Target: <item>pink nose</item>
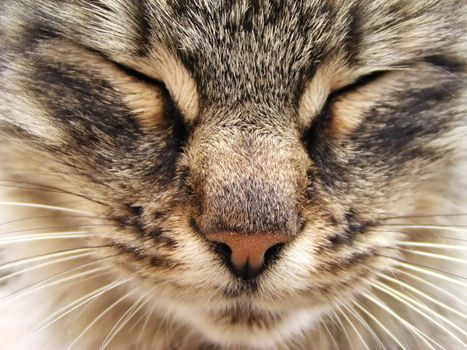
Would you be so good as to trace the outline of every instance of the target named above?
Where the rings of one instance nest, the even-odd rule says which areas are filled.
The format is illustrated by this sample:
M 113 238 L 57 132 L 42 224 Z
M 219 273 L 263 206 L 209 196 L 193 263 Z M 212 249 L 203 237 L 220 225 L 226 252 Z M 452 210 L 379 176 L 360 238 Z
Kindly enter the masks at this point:
M 267 233 L 245 234 L 233 232 L 217 232 L 207 234 L 206 237 L 208 240 L 224 244 L 230 248 L 231 252 L 230 260 L 233 268 L 233 272 L 239 277 L 248 279 L 257 275 L 263 268 L 265 260 L 265 253 L 271 248 L 279 244 L 289 242 L 291 238 L 287 236 L 275 233 Z

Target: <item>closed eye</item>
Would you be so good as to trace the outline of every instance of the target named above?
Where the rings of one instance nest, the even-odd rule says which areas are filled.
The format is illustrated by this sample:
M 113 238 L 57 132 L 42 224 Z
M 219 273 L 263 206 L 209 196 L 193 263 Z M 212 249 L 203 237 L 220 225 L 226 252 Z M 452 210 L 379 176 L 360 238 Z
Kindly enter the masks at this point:
M 186 140 L 188 131 L 181 112 L 164 83 L 156 79 L 150 77 L 134 69 L 119 63 L 113 62 L 117 68 L 123 72 L 127 76 L 132 78 L 137 82 L 146 84 L 148 89 L 155 89 L 160 92 L 159 97 L 162 104 L 162 115 L 166 122 L 171 125 L 172 134 L 175 138 L 183 143 Z M 150 119 L 146 118 L 144 122 L 147 126 L 156 125 L 156 123 L 152 123 Z M 161 122 L 161 120 L 157 120 L 157 122 Z
M 119 69 L 124 72 L 127 76 L 131 77 L 141 82 L 142 82 L 162 88 L 167 91 L 164 84 L 160 81 L 152 78 L 142 73 L 135 69 L 131 68 L 126 65 L 112 61 L 115 65 Z
M 317 123 L 323 126 L 326 124 L 320 123 L 320 120 L 326 122 L 326 123 L 330 121 L 332 116 L 332 108 L 335 103 L 341 98 L 350 93 L 355 92 L 364 87 L 379 80 L 384 76 L 390 72 L 386 71 L 375 71 L 359 78 L 354 82 L 334 91 L 329 95 L 323 108 L 319 116 L 315 120 L 312 126 Z
M 303 137 L 304 142 L 307 146 L 310 152 L 317 148 L 323 139 L 329 140 L 339 138 L 341 139 L 352 133 L 361 123 L 365 111 L 379 101 L 379 96 L 384 86 L 378 87 L 380 84 L 376 84 L 374 90 L 372 87 L 374 83 L 384 79 L 384 77 L 390 74 L 390 71 L 384 70 L 371 72 L 361 77 L 354 82 L 332 92 L 328 97 L 324 106 L 319 114 L 313 121 L 310 127 Z M 378 95 L 377 102 L 374 95 Z
M 332 92 L 328 98 L 326 105 L 328 102 L 332 102 L 338 97 L 344 95 L 350 92 L 353 92 L 365 86 L 378 80 L 388 73 L 389 71 L 382 70 L 380 71 L 375 71 L 371 73 L 365 75 L 359 78 L 354 82 Z

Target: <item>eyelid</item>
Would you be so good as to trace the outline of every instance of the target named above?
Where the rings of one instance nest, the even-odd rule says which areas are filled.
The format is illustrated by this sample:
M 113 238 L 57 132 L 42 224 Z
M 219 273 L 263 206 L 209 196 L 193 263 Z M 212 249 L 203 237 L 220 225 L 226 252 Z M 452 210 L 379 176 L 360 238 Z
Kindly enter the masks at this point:
M 322 109 L 317 118 L 315 118 L 309 129 L 310 131 L 320 129 L 329 125 L 333 119 L 333 114 L 332 110 L 335 102 L 342 96 L 348 93 L 357 91 L 365 86 L 378 80 L 390 72 L 386 70 L 378 70 L 380 71 L 375 71 L 360 77 L 352 83 L 347 85 L 332 92 L 328 97 Z
M 148 84 L 155 85 L 166 90 L 165 84 L 162 82 L 156 79 L 152 78 L 141 72 L 135 69 L 123 64 L 114 62 L 115 65 L 126 74 L 129 76 L 134 78 L 139 81 L 144 82 Z
M 385 70 L 378 70 L 362 76 L 352 83 L 332 92 L 329 97 L 327 101 L 331 101 L 337 97 L 356 90 L 364 86 L 377 80 L 389 72 Z

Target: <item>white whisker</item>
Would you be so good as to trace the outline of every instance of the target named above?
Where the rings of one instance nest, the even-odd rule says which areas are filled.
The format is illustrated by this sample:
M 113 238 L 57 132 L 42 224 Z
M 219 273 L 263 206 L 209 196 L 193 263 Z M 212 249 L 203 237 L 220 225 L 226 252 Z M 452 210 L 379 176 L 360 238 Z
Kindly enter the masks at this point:
M 427 252 L 409 249 L 400 249 L 401 251 L 406 252 L 411 254 L 424 256 L 432 258 L 437 259 L 445 260 L 458 263 L 467 264 L 467 260 L 462 259 L 444 255 Z
M 453 338 L 459 342 L 465 347 L 467 347 L 467 344 L 465 343 L 447 328 L 439 322 L 436 321 L 424 312 L 420 310 L 420 308 L 428 312 L 434 316 L 442 320 L 454 328 L 458 330 L 458 327 L 450 321 L 438 313 L 432 310 L 424 304 L 415 300 L 415 299 L 401 293 L 387 285 L 380 282 L 371 283 L 372 286 L 389 295 L 395 299 L 399 301 L 425 318 L 444 331 Z
M 395 342 L 402 350 L 407 350 L 402 344 L 387 327 L 372 314 L 356 301 L 353 301 L 354 304 L 369 317 L 387 333 Z
M 0 186 L 16 188 L 29 190 L 36 191 L 42 191 L 62 194 L 66 195 L 70 195 L 99 204 L 106 206 L 107 204 L 103 203 L 104 198 L 93 197 L 89 196 L 79 193 L 72 192 L 58 187 L 36 183 L 23 181 L 16 181 L 11 179 L 9 180 L 0 180 L 0 183 L 4 182 L 8 183 L 12 183 L 15 185 L 0 184 Z M 27 186 L 36 186 L 34 187 L 24 187 Z
M 444 244 L 432 243 L 418 242 L 406 241 L 397 242 L 399 246 L 419 247 L 423 247 L 439 249 L 460 250 L 467 250 L 467 246 L 460 246 Z
M 395 260 L 395 264 L 405 268 L 438 278 L 467 288 L 467 283 L 439 272 L 440 271 L 436 270 L 425 268 L 420 267 L 414 264 L 400 261 L 396 259 Z M 458 278 L 462 278 L 463 277 L 457 276 Z
M 367 350 L 371 350 L 370 349 L 365 341 L 363 337 L 354 324 L 344 311 L 340 307 L 339 311 L 342 315 L 347 321 L 358 337 L 364 346 Z M 341 304 L 344 308 L 345 306 Z
M 374 330 L 359 314 L 354 308 L 349 305 L 345 303 L 342 303 L 343 307 L 351 313 L 364 327 L 372 336 L 375 339 L 381 349 L 386 350 L 386 348 Z
M 149 323 L 150 318 L 154 311 L 154 304 L 153 304 L 150 310 L 147 311 L 146 314 L 145 320 L 142 328 L 141 329 L 136 342 L 137 346 L 137 349 L 139 349 L 144 335 L 144 333 Z M 162 321 L 161 322 L 162 324 Z
M 343 331 L 349 345 L 352 350 L 354 350 L 353 343 L 349 334 L 347 331 L 347 330 L 342 321 L 338 315 L 334 309 L 331 314 L 335 317 L 331 318 L 338 323 L 340 326 L 339 328 Z M 341 309 L 339 306 L 338 310 L 340 311 Z
M 381 273 L 377 273 L 380 277 L 386 279 L 403 287 L 417 294 L 443 308 L 451 312 L 456 314 L 461 317 L 467 320 L 467 315 L 437 300 L 416 288 L 402 281 L 393 278 L 389 276 L 385 275 Z M 457 329 L 461 332 L 467 336 L 467 332 L 461 329 Z
M 67 218 L 78 218 L 89 219 L 110 220 L 110 219 L 103 217 L 95 216 L 73 215 L 41 215 L 39 216 L 33 216 L 23 217 L 16 219 L 3 222 L 0 223 L 0 226 L 4 226 L 15 223 L 29 221 L 40 219 L 56 218 L 60 219 Z
M 376 229 L 374 229 L 374 232 L 384 233 L 402 235 L 406 236 L 423 235 L 427 235 L 434 236 L 438 239 L 442 239 L 446 240 L 453 241 L 467 242 L 467 239 L 462 239 L 453 237 L 449 237 L 445 235 L 441 235 L 435 232 L 431 232 L 423 231 L 424 232 L 416 231 L 408 232 L 396 231 L 392 230 L 392 231 Z
M 58 280 L 50 283 L 45 284 L 41 284 L 35 288 L 31 289 L 26 289 L 28 288 L 35 285 L 35 284 L 26 287 L 12 293 L 8 295 L 4 298 L 0 299 L 0 303 L 4 304 L 5 303 L 11 302 L 25 296 L 43 289 L 67 282 L 72 280 L 79 279 L 86 276 L 95 274 L 96 272 L 100 272 L 108 269 L 108 267 L 100 267 L 93 269 L 80 273 L 64 278 Z M 16 294 L 16 292 L 21 292 L 23 293 Z M 42 282 L 44 281 L 39 281 Z
M 73 225 L 67 225 L 55 226 L 41 227 L 26 229 L 11 231 L 4 232 L 0 232 L 0 237 L 6 238 L 13 237 L 19 233 L 28 232 L 35 232 L 43 230 L 56 229 L 72 228 L 83 227 L 88 228 L 101 227 L 105 227 L 114 226 L 111 224 L 75 224 Z M 46 234 L 51 232 L 39 232 L 36 234 Z M 59 231 L 62 232 L 68 232 L 66 231 Z
M 132 294 L 134 293 L 134 291 L 130 291 L 121 297 L 113 303 L 98 315 L 89 325 L 85 327 L 81 333 L 75 338 L 67 348 L 67 350 L 70 350 L 79 340 L 82 336 L 86 333 L 103 317 L 115 307 Z
M 19 289 L 11 293 L 0 299 L 0 305 L 16 300 L 20 298 L 49 287 L 57 285 L 72 280 L 78 279 L 91 274 L 102 271 L 111 269 L 109 266 L 103 266 L 80 273 L 67 277 L 62 278 L 58 280 L 53 280 L 56 278 L 81 269 L 100 263 L 100 260 L 106 259 L 105 258 L 98 260 L 75 267 L 51 276 L 39 281 Z M 45 283 L 50 280 L 52 282 Z
M 374 303 L 387 312 L 395 318 L 401 323 L 409 329 L 432 350 L 436 350 L 428 340 L 435 344 L 443 350 L 447 350 L 427 335 L 400 316 L 394 311 L 389 307 L 376 298 L 366 293 L 362 293 L 362 295 Z
M 11 269 L 26 263 L 28 264 L 47 259 L 81 253 L 84 252 L 91 252 L 101 247 L 80 247 L 78 248 L 74 248 L 63 250 L 53 252 L 25 258 L 19 259 L 5 263 L 0 266 L 0 271 L 7 269 Z
M 0 205 L 7 206 L 14 206 L 23 207 L 34 208 L 52 210 L 67 212 L 85 215 L 93 215 L 93 213 L 91 212 L 85 211 L 69 208 L 42 204 L 21 202 L 3 202 L 0 202 Z
M 80 307 L 98 298 L 102 295 L 119 286 L 129 281 L 131 278 L 126 279 L 112 282 L 87 294 L 84 296 L 66 305 L 55 312 L 40 323 L 36 326 L 32 333 L 27 336 L 25 340 L 30 338 L 44 330 L 67 315 L 74 311 Z
M 335 338 L 331 332 L 329 328 L 323 320 L 321 318 L 321 323 L 324 327 L 329 337 L 329 338 L 333 344 L 334 348 L 337 350 L 339 350 L 339 347 Z
M 40 241 L 49 240 L 74 239 L 78 239 L 89 238 L 95 235 L 88 233 L 79 233 L 79 231 L 74 232 L 69 232 L 65 234 L 61 233 L 59 234 L 44 234 L 24 235 L 17 237 L 19 238 L 0 239 L 0 246 L 5 245 L 21 243 L 28 242 Z
M 91 253 L 83 253 L 74 255 L 70 256 L 67 256 L 50 261 L 27 268 L 19 270 L 1 277 L 0 279 L 0 283 L 19 275 L 38 269 L 55 264 L 68 261 L 82 258 L 91 256 L 93 254 Z
M 120 318 L 115 324 L 103 342 L 99 349 L 100 350 L 104 350 L 112 341 L 115 337 L 137 312 L 139 312 L 149 300 L 148 296 L 152 291 L 152 290 L 141 297 L 135 302 L 133 304 Z M 147 300 L 142 300 L 145 299 Z
M 379 218 L 378 220 L 388 220 L 403 219 L 424 218 L 434 218 L 455 217 L 467 217 L 467 213 L 451 213 L 449 214 L 427 214 L 425 215 L 421 214 L 419 215 L 417 214 L 405 216 L 395 216 Z
M 462 231 L 467 230 L 467 226 L 465 225 L 416 225 L 394 224 L 383 224 L 385 225 L 380 225 L 377 227 L 398 227 L 408 229 L 435 229 L 451 231 Z
M 441 293 L 442 293 L 448 296 L 457 302 L 458 302 L 467 306 L 467 303 L 463 300 L 459 298 L 455 295 L 445 290 L 434 283 L 432 283 L 422 278 L 421 277 L 408 272 L 400 268 L 396 268 L 398 274 L 402 274 L 418 281 L 427 285 L 431 288 L 435 289 Z

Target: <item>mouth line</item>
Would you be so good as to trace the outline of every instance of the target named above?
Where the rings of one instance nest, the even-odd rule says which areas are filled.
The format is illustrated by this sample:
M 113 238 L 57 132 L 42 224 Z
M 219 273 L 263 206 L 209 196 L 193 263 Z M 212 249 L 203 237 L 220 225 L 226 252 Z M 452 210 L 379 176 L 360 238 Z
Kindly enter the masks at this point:
M 250 327 L 256 325 L 260 325 L 263 327 L 268 328 L 272 327 L 282 319 L 282 315 L 279 313 L 262 310 L 252 310 L 251 307 L 238 305 L 216 312 L 207 314 L 210 319 L 217 324 L 227 323 L 230 325 L 246 326 Z

